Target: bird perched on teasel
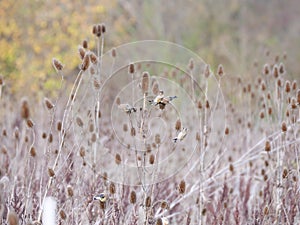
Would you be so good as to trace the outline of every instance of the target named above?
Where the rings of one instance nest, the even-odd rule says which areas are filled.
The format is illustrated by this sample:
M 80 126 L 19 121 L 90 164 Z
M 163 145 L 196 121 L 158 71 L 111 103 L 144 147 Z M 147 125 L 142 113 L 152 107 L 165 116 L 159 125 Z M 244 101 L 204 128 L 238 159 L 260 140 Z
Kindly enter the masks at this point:
M 103 203 L 105 203 L 107 199 L 107 197 L 105 193 L 101 193 L 98 195 L 94 196 L 93 200 L 94 198 L 94 200 L 98 200 Z
M 176 96 L 166 96 L 165 98 L 164 93 L 161 89 L 161 91 L 159 91 L 159 93 L 154 99 L 149 101 L 151 104 L 156 106 L 159 105 L 160 109 L 164 109 L 165 105 L 172 101 L 174 99 L 178 97 Z
M 178 134 L 177 137 L 173 138 L 173 141 L 176 143 L 178 140 L 181 141 L 186 137 L 188 129 L 187 128 L 183 128 Z
M 127 113 L 128 114 L 130 114 L 137 111 L 136 108 L 127 103 L 125 104 L 120 104 L 118 107 L 119 109 Z

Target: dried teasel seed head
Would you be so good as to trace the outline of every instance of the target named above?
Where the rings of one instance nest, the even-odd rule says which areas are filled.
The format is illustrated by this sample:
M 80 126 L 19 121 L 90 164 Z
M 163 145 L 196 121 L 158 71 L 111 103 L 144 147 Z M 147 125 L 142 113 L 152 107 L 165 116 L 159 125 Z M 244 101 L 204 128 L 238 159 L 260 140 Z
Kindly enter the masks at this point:
M 0 74 L 0 87 L 4 85 L 4 81 L 2 76 Z
M 104 23 L 101 24 L 102 29 L 103 30 L 101 30 L 103 34 L 106 32 L 106 27 Z
M 207 79 L 210 75 L 210 66 L 207 64 L 206 63 L 204 70 L 204 75 Z
M 264 111 L 261 111 L 260 114 L 260 118 L 263 119 L 264 117 Z
M 97 137 L 96 133 L 93 133 L 91 139 L 92 142 L 95 143 L 97 139 Z
M 155 137 L 155 142 L 158 146 L 161 142 L 160 134 L 156 134 Z
M 59 213 L 60 214 L 60 218 L 63 220 L 64 220 L 68 217 L 67 216 L 64 210 L 61 209 Z
M 83 60 L 83 58 L 84 58 L 86 54 L 86 50 L 81 46 L 78 47 L 78 52 L 81 60 Z
M 26 123 L 29 128 L 32 128 L 34 126 L 34 122 L 30 119 L 28 119 L 27 118 Z
M 90 52 L 89 57 L 90 55 L 90 60 L 92 63 L 93 64 L 97 64 L 98 62 L 98 58 L 94 52 Z
M 76 117 L 76 123 L 79 127 L 83 127 L 84 124 L 81 118 L 80 117 Z
M 85 156 L 85 148 L 83 146 L 80 148 L 79 155 L 80 153 L 80 157 L 84 158 Z
M 189 69 L 192 70 L 194 69 L 194 61 L 192 57 L 189 61 L 188 66 Z
M 284 179 L 288 177 L 288 169 L 286 168 L 284 168 L 282 174 L 282 178 Z
M 21 117 L 24 119 L 28 119 L 30 116 L 30 111 L 28 102 L 25 98 L 22 102 L 21 107 Z
M 223 66 L 221 63 L 218 67 L 217 72 L 217 74 L 221 77 L 225 74 L 224 71 Z
M 154 82 L 152 86 L 152 92 L 154 95 L 158 95 L 160 90 L 159 91 L 159 86 L 157 82 Z
M 199 100 L 197 105 L 198 109 L 202 109 L 202 104 L 200 100 Z
M 175 130 L 177 131 L 181 130 L 181 120 L 179 119 L 178 118 L 175 124 Z
M 143 93 L 147 93 L 149 88 L 149 74 L 148 72 L 144 72 L 143 74 L 142 81 L 142 89 Z
M 182 180 L 179 185 L 179 186 L 178 190 L 180 194 L 184 194 L 186 190 L 186 184 L 184 180 Z
M 285 72 L 285 67 L 283 63 L 280 63 L 279 66 L 279 70 L 280 74 L 284 74 Z
M 263 74 L 265 75 L 269 75 L 270 73 L 270 68 L 269 64 L 265 64 L 263 68 Z
M 152 154 L 151 154 L 149 159 L 149 163 L 152 165 L 153 165 L 155 160 L 155 156 Z
M 274 77 L 277 78 L 279 77 L 279 70 L 277 65 L 274 65 L 273 70 L 272 72 Z
M 225 135 L 228 135 L 229 133 L 229 128 L 227 126 L 225 129 Z
M 229 167 L 229 171 L 232 172 L 234 172 L 234 168 L 233 164 L 230 163 Z
M 291 89 L 290 81 L 287 80 L 285 83 L 285 92 L 288 93 L 292 90 Z
M 262 81 L 261 84 L 261 90 L 264 91 L 266 90 L 266 85 L 264 81 Z
M 162 201 L 161 204 L 160 208 L 161 207 L 163 209 L 168 209 L 169 207 L 169 205 L 167 201 Z
M 147 196 L 145 201 L 145 205 L 147 208 L 151 207 L 151 205 L 152 201 L 150 196 Z
M 83 40 L 82 45 L 84 49 L 88 49 L 88 44 L 87 40 Z
M 47 98 L 44 98 L 44 103 L 47 109 L 50 110 L 54 108 L 54 104 Z
M 134 127 L 132 127 L 131 130 L 131 136 L 135 136 L 136 135 L 136 131 Z
M 286 132 L 287 130 L 287 126 L 285 122 L 282 122 L 281 126 L 282 132 Z
M 133 63 L 130 63 L 129 65 L 129 69 L 128 70 L 129 74 L 133 74 L 135 72 L 135 68 Z
M 135 204 L 136 202 L 136 192 L 135 191 L 131 191 L 130 196 L 130 202 L 131 204 Z
M 51 132 L 48 136 L 48 142 L 51 143 L 52 143 L 53 139 L 53 136 Z
M 94 78 L 93 81 L 93 85 L 96 90 L 99 90 L 100 88 L 100 83 L 97 78 Z
M 121 101 L 119 97 L 117 97 L 116 100 L 116 104 L 119 106 L 121 103 Z
M 91 54 L 85 54 L 85 55 L 82 61 L 81 68 L 79 68 L 83 71 L 86 71 L 89 67 L 90 63 L 90 59 L 89 55 Z
M 266 206 L 264 208 L 263 214 L 264 212 L 264 215 L 268 215 L 269 213 L 269 208 L 270 207 Z
M 30 149 L 30 155 L 33 157 L 37 156 L 36 155 L 36 151 L 34 147 L 32 146 Z
M 93 25 L 92 30 L 92 34 L 96 35 L 97 33 L 97 25 Z
M 292 90 L 296 90 L 297 88 L 297 81 L 295 79 L 292 83 Z
M 102 32 L 102 26 L 103 25 L 99 24 L 97 26 L 96 36 L 99 37 L 101 36 Z
M 116 188 L 114 183 L 110 183 L 109 190 L 110 194 L 112 194 L 112 195 L 116 193 Z
M 297 92 L 297 102 L 299 106 L 300 104 L 300 89 L 298 89 Z
M 58 121 L 56 125 L 57 131 L 61 131 L 62 129 L 62 122 L 60 121 Z
M 55 175 L 55 173 L 53 169 L 49 168 L 48 169 L 48 174 L 50 177 L 54 177 Z
M 266 152 L 270 152 L 271 150 L 271 146 L 270 141 L 267 140 L 265 143 L 265 150 Z
M 15 139 L 19 140 L 18 139 L 20 138 L 20 134 L 19 129 L 18 127 L 15 127 L 14 131 L 14 135 Z
M 56 71 L 58 72 L 62 70 L 63 69 L 63 65 L 60 61 L 55 58 L 52 59 L 52 64 Z
M 268 109 L 268 114 L 271 115 L 272 113 L 272 108 L 270 106 Z
M 116 49 L 114 47 L 111 52 L 112 57 L 115 58 L 117 56 Z
M 118 166 L 120 164 L 122 160 L 120 154 L 118 153 L 116 153 L 115 158 L 115 162 Z
M 74 193 L 73 189 L 69 184 L 67 188 L 67 193 L 69 197 L 73 197 Z
M 128 125 L 127 124 L 123 124 L 123 131 L 126 132 L 128 131 Z
M 208 110 L 210 107 L 209 101 L 207 99 L 206 101 L 206 105 L 205 105 Z

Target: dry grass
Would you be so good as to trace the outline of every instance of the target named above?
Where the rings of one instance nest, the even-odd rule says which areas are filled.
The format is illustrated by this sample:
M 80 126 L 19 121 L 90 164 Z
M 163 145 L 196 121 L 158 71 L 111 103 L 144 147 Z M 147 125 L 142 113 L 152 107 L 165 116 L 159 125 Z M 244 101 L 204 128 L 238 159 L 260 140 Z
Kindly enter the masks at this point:
M 155 63 L 128 63 L 126 67 L 117 72 L 112 69 L 118 62 L 118 48 L 112 50 L 110 61 L 106 62 L 103 57 L 103 46 L 106 29 L 103 24 L 93 26 L 93 32 L 97 45 L 96 53 L 89 49 L 86 40 L 78 50 L 82 61 L 78 74 L 68 97 L 61 95 L 56 99 L 46 98 L 38 104 L 22 98 L 20 105 L 5 91 L 0 94 L 1 113 L 0 156 L 0 212 L 2 224 L 39 224 L 42 219 L 44 201 L 49 195 L 56 200 L 57 210 L 56 216 L 57 224 L 168 224 L 213 224 L 298 224 L 300 220 L 299 203 L 300 90 L 296 81 L 289 81 L 283 58 L 268 58 L 267 62 L 258 62 L 249 73 L 253 76 L 250 83 L 226 73 L 226 69 L 221 64 L 214 75 L 207 64 L 198 65 L 195 59 L 184 62 L 185 70 L 164 65 L 158 70 Z M 64 80 L 62 63 L 54 59 L 54 67 L 62 79 L 60 94 L 69 88 Z M 164 90 L 164 99 L 153 101 L 160 89 Z M 185 138 L 179 138 L 183 128 L 189 128 Z M 109 80 L 105 67 L 116 73 Z M 102 200 L 92 200 L 102 192 Z M 176 94 L 178 99 L 168 98 Z M 178 142 L 172 141 L 178 134 Z M 4 83 L 1 78 L 0 89 Z

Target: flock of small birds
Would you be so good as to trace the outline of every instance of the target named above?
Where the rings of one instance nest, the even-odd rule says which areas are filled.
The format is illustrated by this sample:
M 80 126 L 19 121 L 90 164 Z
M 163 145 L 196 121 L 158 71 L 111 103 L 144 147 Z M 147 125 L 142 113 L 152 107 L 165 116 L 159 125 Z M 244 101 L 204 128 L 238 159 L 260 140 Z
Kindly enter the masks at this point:
M 150 104 L 156 107 L 157 105 L 161 110 L 165 109 L 165 106 L 178 97 L 176 96 L 164 96 L 164 92 L 161 90 L 157 96 L 153 99 L 148 101 Z M 127 103 L 123 103 L 118 106 L 118 108 L 127 114 L 130 115 L 133 113 L 137 112 L 137 108 Z M 183 127 L 176 137 L 173 140 L 175 144 L 177 141 L 181 141 L 187 136 L 188 130 L 188 129 Z M 106 196 L 108 195 L 104 192 L 97 195 L 92 198 L 96 201 L 98 201 L 103 204 L 107 202 L 110 199 Z M 169 225 L 169 220 L 165 217 L 160 218 L 160 219 L 163 225 Z
M 164 96 L 164 91 L 160 90 L 158 95 L 152 100 L 149 100 L 150 105 L 159 106 L 160 109 L 163 110 L 167 104 L 168 104 L 173 100 L 177 98 L 177 96 Z M 136 112 L 137 110 L 136 108 L 127 103 L 125 103 L 119 105 L 118 108 L 123 111 L 127 114 L 129 115 Z M 182 128 L 182 130 L 178 133 L 177 137 L 173 138 L 174 143 L 178 142 L 176 141 L 181 141 L 186 137 L 188 130 L 187 128 Z

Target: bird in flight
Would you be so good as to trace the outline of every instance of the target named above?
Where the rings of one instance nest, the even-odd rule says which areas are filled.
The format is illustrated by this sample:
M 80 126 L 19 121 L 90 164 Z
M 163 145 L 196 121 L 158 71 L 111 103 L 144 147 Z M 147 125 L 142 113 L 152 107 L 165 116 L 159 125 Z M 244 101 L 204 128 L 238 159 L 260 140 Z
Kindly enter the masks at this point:
M 186 137 L 188 129 L 187 128 L 183 128 L 179 133 L 177 136 L 178 137 L 173 138 L 173 141 L 176 143 L 178 140 L 181 141 Z
M 129 104 L 127 103 L 125 104 L 120 104 L 118 107 L 118 108 L 128 114 L 130 114 L 137 111 L 137 109 Z

